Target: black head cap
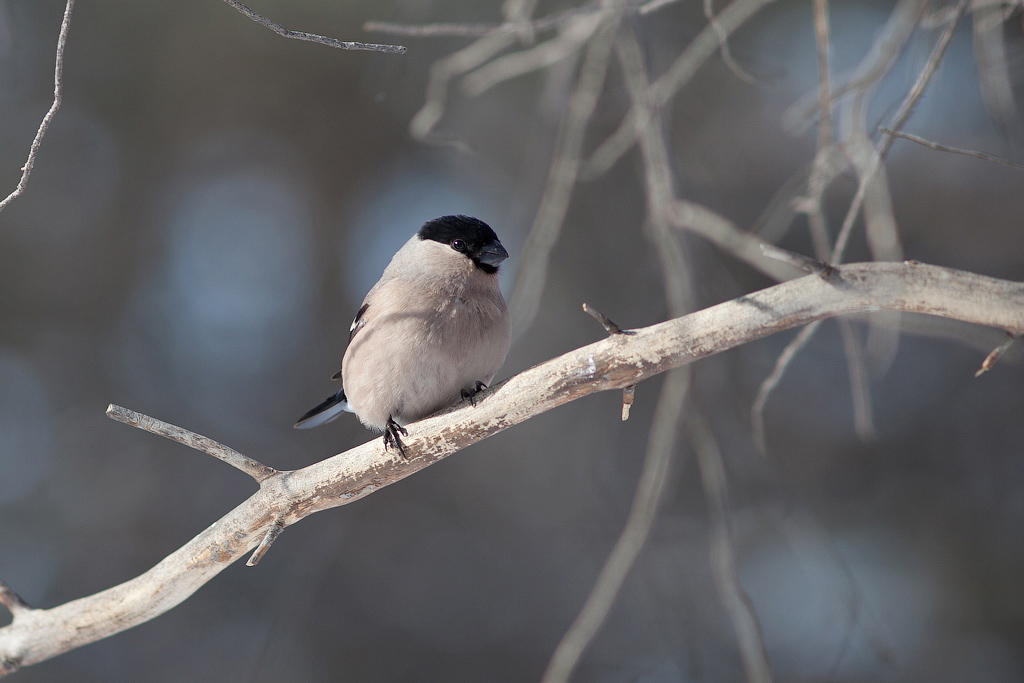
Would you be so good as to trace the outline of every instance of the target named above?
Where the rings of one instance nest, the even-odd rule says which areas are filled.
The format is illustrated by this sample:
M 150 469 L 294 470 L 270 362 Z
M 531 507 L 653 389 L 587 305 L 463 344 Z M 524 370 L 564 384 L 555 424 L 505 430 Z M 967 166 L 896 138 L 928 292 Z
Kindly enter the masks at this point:
M 453 249 L 464 254 L 474 262 L 477 267 L 487 273 L 495 273 L 499 264 L 509 256 L 492 229 L 485 223 L 476 218 L 460 215 L 452 215 L 437 218 L 427 222 L 420 229 L 417 234 L 423 240 L 431 240 L 448 245 Z

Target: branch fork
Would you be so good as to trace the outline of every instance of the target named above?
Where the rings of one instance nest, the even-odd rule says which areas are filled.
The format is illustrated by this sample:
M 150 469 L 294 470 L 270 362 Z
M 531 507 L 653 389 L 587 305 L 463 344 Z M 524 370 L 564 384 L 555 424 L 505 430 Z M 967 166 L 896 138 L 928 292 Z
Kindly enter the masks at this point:
M 177 426 L 111 403 L 106 410 L 106 415 L 114 420 L 169 439 L 208 454 L 251 476 L 261 487 L 269 479 L 282 476 L 282 472 L 246 456 L 214 440 Z M 278 518 L 267 531 L 262 541 L 247 562 L 247 566 L 254 566 L 260 561 L 285 526 L 283 518 Z

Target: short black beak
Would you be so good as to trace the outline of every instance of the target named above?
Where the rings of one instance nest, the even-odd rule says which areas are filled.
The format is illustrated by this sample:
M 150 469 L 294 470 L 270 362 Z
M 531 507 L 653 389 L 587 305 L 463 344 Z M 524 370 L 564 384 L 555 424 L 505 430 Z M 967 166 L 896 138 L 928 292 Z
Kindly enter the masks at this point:
M 509 254 L 498 240 L 493 240 L 485 245 L 478 251 L 477 260 L 482 263 L 494 267 L 498 266 L 501 262 L 508 258 Z

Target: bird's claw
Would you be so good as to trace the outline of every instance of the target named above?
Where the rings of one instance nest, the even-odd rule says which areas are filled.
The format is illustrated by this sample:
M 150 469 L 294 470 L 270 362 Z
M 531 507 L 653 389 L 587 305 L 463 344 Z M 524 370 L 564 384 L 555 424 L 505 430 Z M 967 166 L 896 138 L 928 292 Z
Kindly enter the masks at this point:
M 474 397 L 481 391 L 487 388 L 487 385 L 480 381 L 477 381 L 474 388 L 470 391 L 463 389 L 460 390 L 462 400 L 470 399 L 471 405 L 475 406 L 475 402 Z
M 392 447 L 396 449 L 403 460 L 409 459 L 404 446 L 399 435 L 408 436 L 408 431 L 403 427 L 389 417 L 385 427 L 383 439 L 385 451 Z

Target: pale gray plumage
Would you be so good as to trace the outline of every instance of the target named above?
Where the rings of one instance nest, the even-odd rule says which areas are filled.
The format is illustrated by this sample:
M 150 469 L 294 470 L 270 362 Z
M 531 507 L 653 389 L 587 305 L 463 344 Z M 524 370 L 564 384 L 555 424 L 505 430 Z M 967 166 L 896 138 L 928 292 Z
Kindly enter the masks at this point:
M 420 419 L 477 392 L 481 385 L 487 385 L 502 365 L 510 345 L 510 317 L 498 283 L 497 266 L 508 255 L 490 228 L 479 220 L 463 216 L 445 216 L 426 223 L 394 256 L 380 279 L 367 294 L 352 326 L 340 374 L 344 388 L 305 415 L 295 427 L 310 428 L 333 420 L 344 410 L 352 411 L 366 427 L 385 432 L 385 441 L 403 449 L 397 435 L 402 426 Z

